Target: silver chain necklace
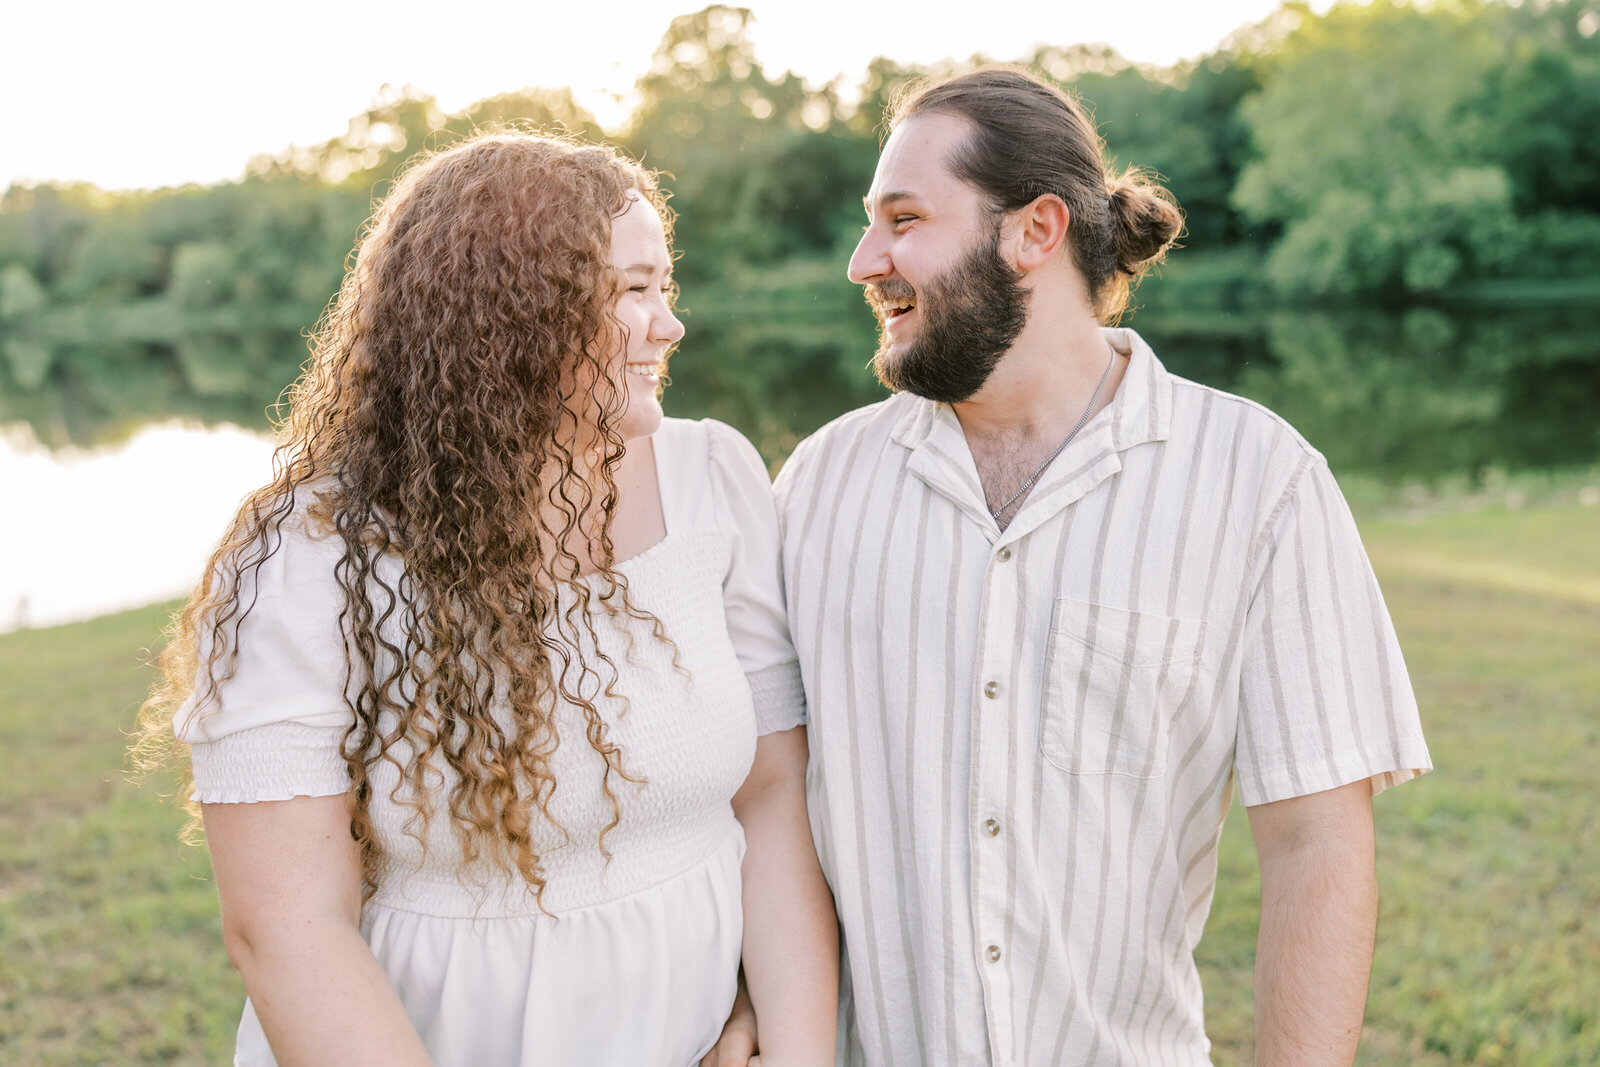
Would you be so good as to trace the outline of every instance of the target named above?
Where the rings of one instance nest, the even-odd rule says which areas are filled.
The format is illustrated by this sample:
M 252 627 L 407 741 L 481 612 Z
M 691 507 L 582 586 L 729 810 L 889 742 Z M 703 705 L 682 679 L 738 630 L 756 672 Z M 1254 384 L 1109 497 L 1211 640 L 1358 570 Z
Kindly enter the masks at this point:
M 1035 482 L 1067 446 L 1087 421 L 1096 404 L 1106 382 L 1115 357 L 1114 350 L 1100 380 L 1080 418 L 1066 437 L 1038 468 L 1002 505 L 990 511 L 991 517 L 996 519 L 1032 486 Z

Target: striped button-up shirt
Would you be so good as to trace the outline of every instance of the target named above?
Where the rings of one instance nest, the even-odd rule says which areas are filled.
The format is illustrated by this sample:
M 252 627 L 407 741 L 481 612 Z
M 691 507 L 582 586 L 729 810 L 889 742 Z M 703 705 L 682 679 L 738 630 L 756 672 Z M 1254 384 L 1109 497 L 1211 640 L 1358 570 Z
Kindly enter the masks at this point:
M 837 902 L 844 939 L 842 1064 L 1208 1064 L 1199 979 L 1192 955 L 1214 894 L 1217 841 L 1236 781 L 1247 806 L 1369 780 L 1375 792 L 1430 768 L 1402 655 L 1351 517 L 1321 455 L 1260 405 L 1171 376 L 1131 330 L 1106 335 L 1131 360 L 1113 400 L 1054 461 L 1005 531 L 990 517 L 969 448 L 951 408 L 903 394 L 840 418 L 802 444 L 777 479 L 788 607 L 809 704 L 811 756 L 808 787 L 813 833 Z

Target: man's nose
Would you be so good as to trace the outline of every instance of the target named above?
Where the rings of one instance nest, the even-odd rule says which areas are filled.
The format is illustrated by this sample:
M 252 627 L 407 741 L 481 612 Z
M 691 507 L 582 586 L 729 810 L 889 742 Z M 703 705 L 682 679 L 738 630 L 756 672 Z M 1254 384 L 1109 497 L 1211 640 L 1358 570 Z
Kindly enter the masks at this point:
M 847 271 L 848 278 L 857 284 L 864 284 L 887 275 L 890 271 L 890 262 L 886 244 L 878 235 L 875 227 L 864 232 L 850 259 Z

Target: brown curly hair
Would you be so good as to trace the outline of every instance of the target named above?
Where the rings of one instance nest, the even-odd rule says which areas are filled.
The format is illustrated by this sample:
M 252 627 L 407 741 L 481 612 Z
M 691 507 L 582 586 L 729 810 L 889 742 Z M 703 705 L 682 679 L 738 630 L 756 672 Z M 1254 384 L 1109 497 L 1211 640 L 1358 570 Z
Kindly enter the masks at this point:
M 615 570 L 610 525 L 622 446 L 617 424 L 628 399 L 606 366 L 623 328 L 612 311 L 626 281 L 611 261 L 611 225 L 635 192 L 657 207 L 670 234 L 672 216 L 652 175 L 608 148 L 537 133 L 484 134 L 419 160 L 407 170 L 371 218 L 340 291 L 317 326 L 306 370 L 291 388 L 271 482 L 246 498 L 177 619 L 160 661 L 163 677 L 142 710 L 132 761 L 147 770 L 185 749 L 172 741 L 173 716 L 184 702 L 204 714 L 237 664 L 239 626 L 252 610 L 250 575 L 280 548 L 285 520 L 302 511 L 344 547 L 334 574 L 343 593 L 347 704 L 354 717 L 341 742 L 355 804 L 351 832 L 359 846 L 366 894 L 373 892 L 382 851 L 370 815 L 372 768 L 411 749 L 400 774 L 414 797 L 427 797 L 428 765 L 441 756 L 458 776 L 447 802 L 466 865 L 483 857 L 519 874 L 539 897 L 546 883 L 532 832 L 555 786 L 550 765 L 558 741 L 551 716 L 556 699 L 583 710 L 588 744 L 602 756 L 613 829 L 621 817 L 613 779 L 633 781 L 588 691 L 618 699 L 616 666 L 603 653 L 567 676 L 571 649 L 594 647 L 591 607 L 649 622 L 657 639 L 667 640 L 657 619 L 630 603 L 625 576 Z M 385 555 L 399 558 L 403 578 L 390 586 L 375 566 Z M 600 573 L 598 598 L 577 587 L 587 565 Z M 509 732 L 490 713 L 496 705 L 511 712 Z M 563 585 L 580 593 L 558 608 Z

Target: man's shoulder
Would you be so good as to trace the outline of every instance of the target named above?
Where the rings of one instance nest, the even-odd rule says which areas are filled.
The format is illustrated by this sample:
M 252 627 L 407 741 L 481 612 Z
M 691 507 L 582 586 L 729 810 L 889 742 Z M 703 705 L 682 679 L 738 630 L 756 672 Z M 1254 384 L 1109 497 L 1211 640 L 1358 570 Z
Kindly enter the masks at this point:
M 1309 464 L 1326 462 L 1320 452 L 1287 420 L 1258 401 L 1170 374 L 1172 414 L 1172 440 L 1190 442 L 1197 453 L 1219 452 L 1226 455 L 1232 465 L 1267 476 L 1275 469 L 1302 469 Z
M 914 406 L 923 402 L 908 394 L 900 393 L 875 403 L 851 410 L 835 418 L 801 441 L 783 465 L 778 478 L 790 480 L 821 465 L 835 463 L 854 450 L 854 446 L 889 437 Z

